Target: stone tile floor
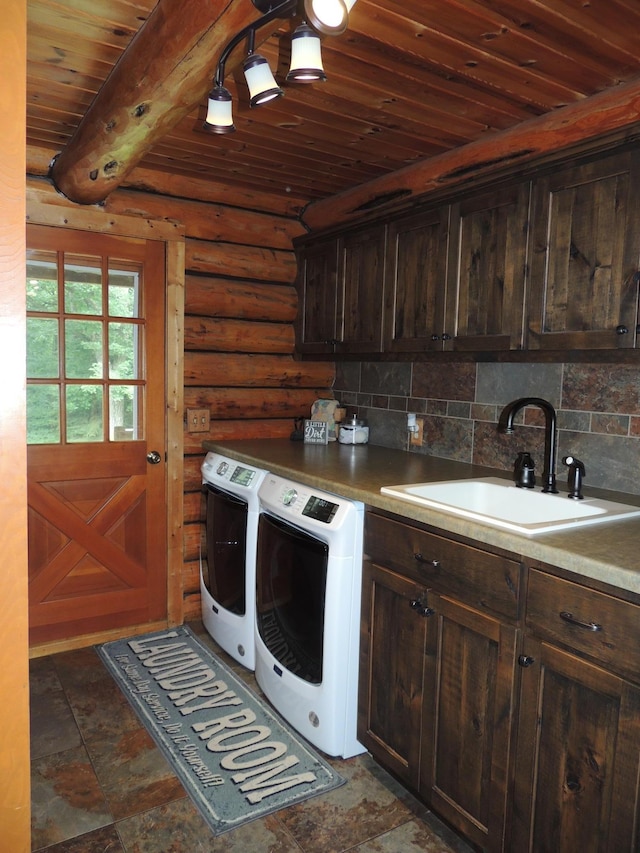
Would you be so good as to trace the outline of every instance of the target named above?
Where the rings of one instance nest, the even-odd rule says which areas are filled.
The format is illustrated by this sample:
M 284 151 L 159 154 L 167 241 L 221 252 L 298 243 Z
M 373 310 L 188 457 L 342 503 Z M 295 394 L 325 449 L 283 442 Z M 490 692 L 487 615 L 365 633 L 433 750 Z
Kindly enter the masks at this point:
M 470 849 L 413 798 L 366 754 L 348 760 L 329 759 L 347 780 L 346 785 L 214 838 L 172 771 L 91 647 L 35 659 L 31 663 L 32 761 L 32 850 L 50 853 L 274 853 L 413 853 L 469 853 Z M 259 693 L 254 677 L 218 648 L 198 622 L 189 626 Z

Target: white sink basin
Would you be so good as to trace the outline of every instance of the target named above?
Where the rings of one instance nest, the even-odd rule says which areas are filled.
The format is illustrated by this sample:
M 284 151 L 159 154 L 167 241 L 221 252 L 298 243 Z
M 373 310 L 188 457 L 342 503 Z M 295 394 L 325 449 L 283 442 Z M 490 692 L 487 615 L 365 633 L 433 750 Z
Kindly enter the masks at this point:
M 594 498 L 586 498 L 580 501 L 570 499 L 565 495 L 544 494 L 538 489 L 521 489 L 508 481 L 490 477 L 485 478 L 390 486 L 382 487 L 380 492 L 406 501 L 468 518 L 494 526 L 530 535 L 640 516 L 640 507 Z

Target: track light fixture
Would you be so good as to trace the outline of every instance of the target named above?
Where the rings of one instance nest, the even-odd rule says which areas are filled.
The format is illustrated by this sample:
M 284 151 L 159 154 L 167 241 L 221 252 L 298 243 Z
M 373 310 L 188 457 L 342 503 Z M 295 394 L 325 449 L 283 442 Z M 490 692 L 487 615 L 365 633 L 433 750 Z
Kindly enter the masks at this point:
M 232 114 L 232 100 L 231 93 L 221 85 L 216 83 L 208 95 L 208 104 L 207 115 L 203 127 L 204 130 L 211 133 L 222 134 L 231 133 L 235 131 Z
M 291 40 L 291 58 L 290 69 L 286 77 L 287 82 L 296 81 L 302 82 L 317 81 L 326 81 L 326 75 L 322 66 L 321 44 L 317 33 L 304 21 L 295 31 Z
M 346 30 L 350 10 L 357 0 L 287 0 L 274 4 L 273 0 L 253 0 L 253 4 L 263 14 L 258 20 L 246 27 L 230 40 L 223 50 L 219 60 L 212 88 L 208 96 L 208 107 L 203 129 L 210 133 L 226 134 L 234 131 L 231 94 L 224 86 L 225 64 L 233 49 L 246 38 L 247 42 L 247 55 L 242 66 L 249 91 L 251 108 L 282 96 L 284 92 L 278 85 L 266 60 L 254 51 L 256 31 L 274 19 L 300 16 L 303 20 L 293 33 L 291 45 L 291 65 L 285 80 L 302 82 L 325 81 L 326 77 L 322 63 L 320 35 L 339 35 Z
M 254 107 L 283 96 L 284 92 L 278 85 L 265 58 L 254 53 L 255 39 L 255 30 L 251 30 L 248 35 L 247 54 L 243 64 L 243 69 L 250 96 L 250 107 Z

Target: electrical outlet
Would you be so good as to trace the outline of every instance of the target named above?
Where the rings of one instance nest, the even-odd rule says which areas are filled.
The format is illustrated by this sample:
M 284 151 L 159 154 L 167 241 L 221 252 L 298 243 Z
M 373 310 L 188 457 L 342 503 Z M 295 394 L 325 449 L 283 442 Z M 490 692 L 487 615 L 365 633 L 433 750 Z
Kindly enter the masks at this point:
M 195 432 L 208 432 L 210 428 L 210 411 L 207 409 L 195 409 L 187 408 L 187 431 L 192 433 Z
M 417 429 L 410 433 L 410 441 L 411 445 L 416 445 L 421 446 L 423 442 L 423 431 L 424 419 L 420 418 L 416 418 L 416 425 Z

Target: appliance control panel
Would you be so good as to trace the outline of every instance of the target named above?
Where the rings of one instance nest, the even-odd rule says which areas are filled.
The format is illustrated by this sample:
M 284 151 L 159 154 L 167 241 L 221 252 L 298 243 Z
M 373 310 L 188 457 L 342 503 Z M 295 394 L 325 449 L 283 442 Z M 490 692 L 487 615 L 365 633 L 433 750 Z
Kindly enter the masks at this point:
M 263 506 L 284 517 L 303 524 L 303 519 L 318 523 L 322 526 L 340 526 L 343 518 L 357 502 L 298 483 L 293 483 L 276 475 L 268 474 L 260 488 L 259 494 Z
M 364 506 L 362 502 L 324 491 L 317 488 L 270 473 L 267 473 L 258 490 L 259 511 L 272 517 L 328 544 L 335 559 L 352 559 L 355 552 L 361 553 L 364 512 Z
M 232 485 L 241 489 L 257 488 L 261 479 L 260 475 L 265 473 L 258 469 L 240 463 L 235 460 L 229 459 L 213 453 L 208 453 L 201 467 L 204 482 Z

